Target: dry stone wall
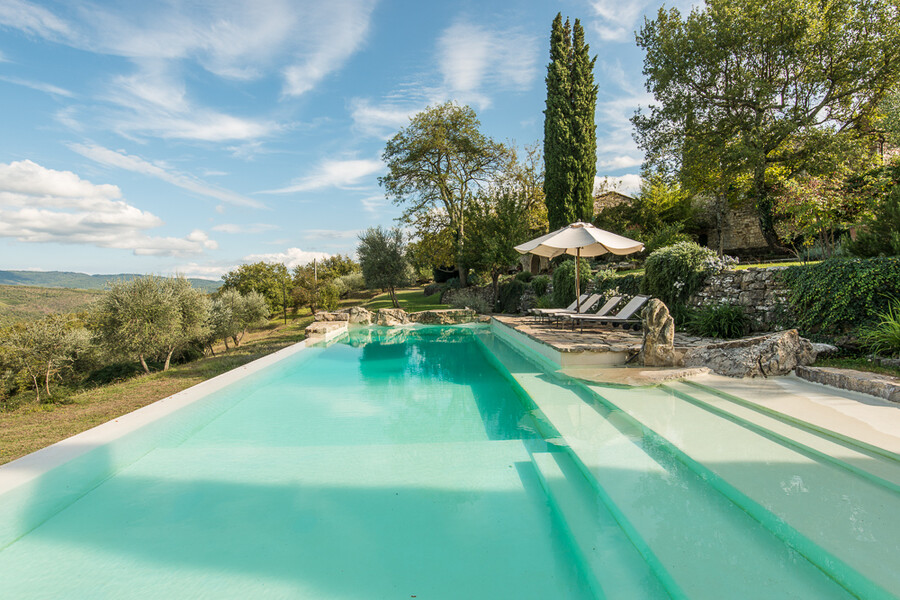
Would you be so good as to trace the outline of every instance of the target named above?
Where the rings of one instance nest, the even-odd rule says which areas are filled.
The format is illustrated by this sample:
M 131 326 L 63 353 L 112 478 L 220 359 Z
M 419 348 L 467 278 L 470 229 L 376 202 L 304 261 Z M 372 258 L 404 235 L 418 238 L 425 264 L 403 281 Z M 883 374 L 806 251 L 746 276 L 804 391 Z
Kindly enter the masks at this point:
M 720 304 L 740 305 L 752 322 L 753 331 L 771 331 L 784 328 L 788 307 L 787 298 L 788 288 L 778 280 L 778 272 L 783 268 L 773 267 L 771 268 L 751 268 L 744 270 L 730 270 L 709 277 L 701 290 L 689 299 L 688 305 L 695 308 Z

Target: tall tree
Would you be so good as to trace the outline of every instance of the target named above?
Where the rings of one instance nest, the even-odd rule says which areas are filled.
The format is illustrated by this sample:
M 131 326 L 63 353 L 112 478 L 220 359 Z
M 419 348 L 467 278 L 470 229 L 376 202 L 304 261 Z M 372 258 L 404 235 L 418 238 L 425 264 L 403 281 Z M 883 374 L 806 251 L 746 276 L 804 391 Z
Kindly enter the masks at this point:
M 836 0 L 822 3 L 817 0 L 709 0 L 702 9 L 695 9 L 684 19 L 676 9 L 660 9 L 655 20 L 646 21 L 636 40 L 646 52 L 644 67 L 647 87 L 657 101 L 647 112 L 635 114 L 636 137 L 650 165 L 681 172 L 683 183 L 706 179 L 706 186 L 723 197 L 738 188 L 756 207 L 762 232 L 771 248 L 777 244 L 771 188 L 776 175 L 789 177 L 814 165 L 821 149 L 838 137 L 847 139 L 870 130 L 876 105 L 900 78 L 900 20 L 893 0 Z M 684 172 L 700 168 L 702 176 Z
M 488 181 L 505 163 L 508 149 L 479 132 L 480 124 L 473 109 L 449 102 L 426 109 L 415 115 L 408 126 L 397 133 L 386 145 L 382 157 L 388 168 L 388 174 L 378 179 L 385 190 L 386 196 L 393 199 L 394 203 L 407 206 L 400 220 L 409 223 L 436 209 L 443 212 L 447 223 L 454 233 L 455 248 L 461 283 L 465 285 L 466 270 L 463 256 L 466 208 L 481 185 Z
M 544 186 L 550 229 L 556 229 L 576 220 L 590 221 L 593 216 L 593 188 L 596 171 L 596 133 L 595 118 L 597 87 L 594 83 L 593 70 L 595 59 L 589 57 L 589 47 L 585 42 L 583 29 L 578 18 L 571 27 L 568 18 L 564 23 L 559 13 L 553 21 L 551 32 L 550 57 L 546 79 L 547 92 L 544 128 L 544 155 L 546 171 Z
M 357 251 L 362 271 L 367 287 L 371 289 L 385 289 L 389 291 L 393 306 L 399 309 L 399 304 L 396 294 L 396 288 L 409 283 L 412 270 L 405 256 L 405 249 L 402 232 L 398 227 L 387 230 L 380 227 L 368 229 L 358 237 L 360 241 Z

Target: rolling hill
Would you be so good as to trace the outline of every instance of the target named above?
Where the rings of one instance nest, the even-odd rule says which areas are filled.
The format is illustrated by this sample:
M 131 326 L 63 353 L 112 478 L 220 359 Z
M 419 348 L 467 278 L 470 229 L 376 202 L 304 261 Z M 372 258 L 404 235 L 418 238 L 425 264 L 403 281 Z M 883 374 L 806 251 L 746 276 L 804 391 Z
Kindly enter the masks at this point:
M 53 271 L 30 271 L 0 270 L 0 285 L 17 286 L 34 286 L 48 288 L 65 288 L 81 290 L 103 290 L 110 282 L 122 279 L 131 279 L 142 276 L 137 274 L 121 274 L 89 275 L 84 273 Z M 194 287 L 208 293 L 214 291 L 220 287 L 222 282 L 211 280 L 195 278 L 187 278 Z

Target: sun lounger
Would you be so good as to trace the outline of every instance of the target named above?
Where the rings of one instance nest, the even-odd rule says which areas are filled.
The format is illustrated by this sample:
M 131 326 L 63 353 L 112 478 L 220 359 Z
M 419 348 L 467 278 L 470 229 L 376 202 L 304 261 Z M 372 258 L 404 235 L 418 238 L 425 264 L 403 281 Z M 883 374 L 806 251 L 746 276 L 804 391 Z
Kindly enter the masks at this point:
M 571 320 L 574 328 L 577 323 L 583 328 L 586 323 L 594 324 L 620 326 L 626 329 L 631 328 L 639 328 L 641 324 L 640 318 L 633 318 L 633 315 L 638 312 L 649 299 L 649 296 L 638 295 L 628 302 L 616 315 L 606 316 L 587 314 L 569 314 L 564 317 Z
M 537 308 L 531 309 L 531 314 L 538 318 L 538 320 L 553 314 L 570 312 L 574 313 L 580 300 L 581 306 L 584 306 L 586 301 L 590 298 L 589 294 L 582 294 L 579 300 L 577 300 L 564 309 L 558 308 L 545 308 L 547 309 Z
M 574 311 L 567 311 L 553 314 L 549 316 L 549 319 L 555 319 L 556 323 L 560 323 L 566 315 L 575 314 L 579 314 L 599 316 L 607 316 L 612 309 L 622 300 L 622 296 L 613 296 L 595 311 L 587 311 L 583 313 L 577 313 Z M 593 303 L 598 303 L 601 297 L 600 293 L 594 297 Z M 586 303 L 582 306 L 590 307 L 590 304 Z

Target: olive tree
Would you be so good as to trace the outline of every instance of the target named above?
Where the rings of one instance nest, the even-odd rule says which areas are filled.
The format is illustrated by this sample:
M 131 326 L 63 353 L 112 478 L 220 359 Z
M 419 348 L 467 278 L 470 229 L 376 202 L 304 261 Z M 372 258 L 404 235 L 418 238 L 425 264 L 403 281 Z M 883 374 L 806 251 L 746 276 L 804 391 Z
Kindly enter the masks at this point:
M 357 249 L 357 253 L 367 287 L 371 289 L 385 289 L 389 291 L 393 306 L 399 309 L 399 303 L 397 299 L 395 289 L 411 282 L 412 269 L 406 258 L 403 235 L 399 227 L 386 230 L 380 227 L 366 229 L 359 237 L 360 242 Z

